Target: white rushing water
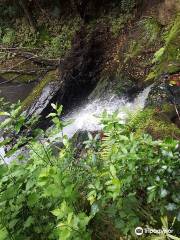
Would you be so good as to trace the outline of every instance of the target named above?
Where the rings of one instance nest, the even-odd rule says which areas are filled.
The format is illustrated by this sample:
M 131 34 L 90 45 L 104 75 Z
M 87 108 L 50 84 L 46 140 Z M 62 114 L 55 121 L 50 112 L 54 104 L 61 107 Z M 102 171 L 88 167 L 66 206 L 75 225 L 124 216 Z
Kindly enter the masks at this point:
M 64 121 L 68 121 L 72 119 L 73 121 L 72 123 L 64 128 L 63 133 L 69 137 L 70 138 L 78 131 L 97 131 L 101 129 L 102 128 L 99 117 L 103 112 L 104 110 L 108 112 L 108 113 L 112 113 L 116 111 L 118 111 L 118 115 L 120 119 L 124 121 L 127 117 L 128 113 L 132 113 L 143 109 L 147 98 L 152 86 L 149 86 L 138 95 L 133 102 L 128 102 L 128 100 L 124 98 L 119 98 L 116 96 L 110 96 L 105 99 L 98 99 L 86 104 L 83 106 L 74 110 L 74 111 L 69 114 L 66 115 L 63 119 Z M 17 158 L 18 153 L 22 153 L 25 150 L 21 149 L 17 151 L 14 155 L 8 158 L 4 158 L 5 154 L 4 148 L 0 148 L 0 157 L 3 158 L 6 163 L 10 163 L 13 159 Z M 60 134 L 58 134 L 51 139 L 53 140 L 62 138 Z M 3 140 L 1 136 L 1 141 Z
M 133 102 L 128 102 L 127 99 L 123 98 L 119 98 L 116 96 L 110 96 L 105 99 L 98 99 L 86 104 L 86 105 L 78 109 L 76 109 L 72 112 L 66 116 L 65 115 L 64 120 L 68 120 L 73 119 L 73 123 L 64 128 L 64 132 L 68 137 L 72 137 L 76 132 L 80 130 L 83 131 L 96 131 L 101 129 L 101 126 L 98 118 L 103 112 L 105 109 L 108 113 L 112 113 L 118 110 L 119 114 L 119 118 L 123 120 L 127 117 L 128 113 L 137 112 L 135 111 L 141 110 L 144 108 L 145 102 L 147 98 L 152 86 L 150 86 L 145 89 L 137 96 Z

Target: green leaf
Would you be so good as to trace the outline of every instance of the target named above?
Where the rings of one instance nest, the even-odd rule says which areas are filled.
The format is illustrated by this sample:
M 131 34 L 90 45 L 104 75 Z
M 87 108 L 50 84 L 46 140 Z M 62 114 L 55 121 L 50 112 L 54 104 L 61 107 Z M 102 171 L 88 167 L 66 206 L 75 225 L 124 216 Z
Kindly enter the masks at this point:
M 28 205 L 31 206 L 31 207 L 36 205 L 38 201 L 39 197 L 37 193 L 33 192 L 35 193 L 31 193 L 28 198 Z
M 160 194 L 161 198 L 165 198 L 168 194 L 168 193 L 166 189 L 161 189 Z
M 0 116 L 9 116 L 11 115 L 7 112 L 0 112 Z
M 154 55 L 154 60 L 153 58 L 152 63 L 156 63 L 156 62 L 160 61 L 161 58 L 164 53 L 165 49 L 164 47 L 160 48 Z
M 10 229 L 14 228 L 14 227 L 18 221 L 18 219 L 15 219 L 11 220 L 8 224 L 8 225 Z
M 66 240 L 70 239 L 71 233 L 72 229 L 71 231 L 71 228 L 66 227 L 62 224 L 59 224 L 58 227 L 61 228 L 59 240 Z
M 57 110 L 57 105 L 53 103 L 51 103 L 52 108 L 55 110 Z
M 114 166 L 115 165 L 110 165 L 110 172 L 113 177 L 116 177 L 116 170 Z
M 173 203 L 169 203 L 166 207 L 167 210 L 169 211 L 173 211 L 177 209 L 177 205 Z
M 50 113 L 46 118 L 54 117 L 58 115 L 55 113 Z
M 27 220 L 25 221 L 24 225 L 24 229 L 29 228 L 34 222 L 34 220 L 32 216 L 29 216 Z
M 62 215 L 62 213 L 61 209 L 56 209 L 50 212 L 55 216 L 58 217 Z
M 8 238 L 8 233 L 6 229 L 5 228 L 1 228 L 0 231 L 0 240 L 7 240 Z
M 177 215 L 177 221 L 180 222 L 180 210 Z

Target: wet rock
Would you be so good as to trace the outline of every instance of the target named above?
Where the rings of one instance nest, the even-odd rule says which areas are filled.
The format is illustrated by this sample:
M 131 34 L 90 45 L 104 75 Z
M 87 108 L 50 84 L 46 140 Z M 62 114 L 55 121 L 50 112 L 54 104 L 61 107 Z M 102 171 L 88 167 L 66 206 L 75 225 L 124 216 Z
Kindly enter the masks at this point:
M 72 141 L 73 149 L 75 149 L 75 152 L 74 152 L 76 159 L 80 159 L 79 158 L 86 155 L 87 149 L 86 150 L 84 142 L 88 140 L 89 138 L 89 131 L 85 131 L 79 130 L 80 131 L 76 132 L 72 138 Z M 90 132 L 90 135 L 91 133 L 92 137 L 94 137 L 98 134 L 98 131 L 93 131 L 95 132 Z
M 51 144 L 51 149 L 54 156 L 58 156 L 60 151 L 64 146 L 65 145 L 61 142 L 55 142 Z
M 28 109 L 27 112 L 27 117 L 30 116 L 35 115 L 33 114 L 37 115 L 41 114 L 44 109 L 46 108 L 50 101 L 57 92 L 59 89 L 59 83 L 56 81 L 48 84 L 48 85 L 43 88 L 41 93 Z
M 176 82 L 173 86 L 171 83 L 171 79 L 173 79 L 173 75 L 168 76 L 164 75 L 162 76 L 161 76 L 159 80 L 156 81 L 151 90 L 149 94 L 148 98 L 146 102 L 146 106 L 160 106 L 164 104 L 174 104 L 179 105 L 180 103 L 180 86 L 176 85 Z
M 88 140 L 88 131 L 83 131 L 79 130 L 79 131 L 75 133 L 71 140 L 74 151 L 75 150 L 74 154 L 77 156 L 79 156 L 85 152 L 84 143 L 84 141 Z M 60 142 L 54 142 L 51 144 L 51 148 L 53 155 L 58 156 L 60 151 L 64 146 L 63 142 L 59 141 Z
M 170 76 L 165 75 L 161 76 L 159 80 L 155 82 L 150 92 L 145 105 L 147 107 L 154 107 L 159 109 L 163 115 L 165 117 L 178 125 L 179 125 L 179 116 L 178 116 L 180 112 L 180 87 L 178 84 L 178 80 L 174 81 L 174 84 L 171 84 L 172 80 L 173 79 L 174 79 L 176 74 L 172 75 L 168 75 Z
M 75 149 L 79 152 L 83 149 L 84 145 L 84 141 L 88 140 L 88 131 L 79 131 L 77 132 L 76 132 L 72 138 L 72 143 Z

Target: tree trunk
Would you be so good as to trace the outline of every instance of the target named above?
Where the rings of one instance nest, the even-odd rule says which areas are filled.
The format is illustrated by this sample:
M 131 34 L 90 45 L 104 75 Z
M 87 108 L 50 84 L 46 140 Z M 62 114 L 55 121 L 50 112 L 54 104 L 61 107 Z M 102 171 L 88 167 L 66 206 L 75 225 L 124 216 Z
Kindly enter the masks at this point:
M 19 3 L 23 10 L 25 14 L 25 16 L 27 19 L 34 33 L 35 31 L 36 33 L 37 28 L 36 30 L 36 26 L 33 18 L 32 15 L 29 10 L 27 6 L 26 2 L 23 1 L 25 0 L 19 0 Z

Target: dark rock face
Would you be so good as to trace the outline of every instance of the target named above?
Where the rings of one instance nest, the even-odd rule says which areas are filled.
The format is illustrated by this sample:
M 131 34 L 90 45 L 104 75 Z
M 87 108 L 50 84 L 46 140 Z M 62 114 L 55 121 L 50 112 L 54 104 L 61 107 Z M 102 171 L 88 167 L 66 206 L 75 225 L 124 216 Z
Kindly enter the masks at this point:
M 78 100 L 82 100 L 87 97 L 97 84 L 98 83 L 103 66 L 104 56 L 106 49 L 107 44 L 110 40 L 110 35 L 109 31 L 106 27 L 102 26 L 98 26 L 89 36 L 84 27 L 77 33 L 74 39 L 72 48 L 68 56 L 61 62 L 60 67 L 61 78 L 62 84 L 61 88 L 53 99 L 54 102 L 59 102 L 66 108 L 72 107 L 74 102 L 78 102 Z
M 170 93 L 168 89 L 167 88 L 166 83 L 165 83 L 161 81 L 162 82 L 158 82 L 154 84 L 149 94 L 148 98 L 146 102 L 146 106 L 155 106 L 160 107 L 165 103 L 170 103 L 171 98 L 172 98 Z
M 148 98 L 146 102 L 146 107 L 152 106 L 161 109 L 163 109 L 164 113 L 168 119 L 175 123 L 175 124 L 179 126 L 180 100 L 180 90 L 179 81 L 177 78 L 174 82 L 173 80 L 177 74 L 173 74 L 175 75 L 165 76 L 161 76 L 161 77 L 153 86 L 149 94 Z M 164 106 L 168 106 L 169 107 L 164 107 Z
M 180 87 L 178 84 L 178 80 L 172 82 L 174 83 L 172 85 L 170 80 L 174 78 L 173 74 L 172 76 L 168 76 L 164 75 L 166 76 L 161 76 L 161 77 L 153 86 L 151 90 L 148 98 L 146 104 L 148 106 L 160 106 L 165 103 L 172 104 L 180 105 Z
M 40 95 L 32 104 L 27 111 L 27 117 L 29 116 L 41 114 L 42 112 L 47 106 L 53 97 L 57 92 L 59 88 L 59 83 L 56 81 L 48 84 L 44 87 Z

